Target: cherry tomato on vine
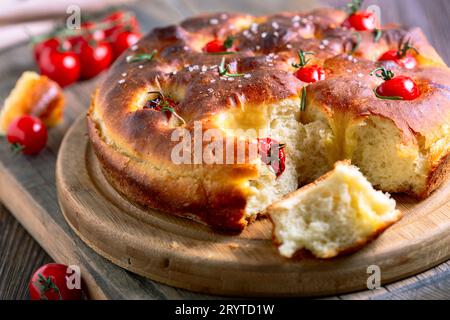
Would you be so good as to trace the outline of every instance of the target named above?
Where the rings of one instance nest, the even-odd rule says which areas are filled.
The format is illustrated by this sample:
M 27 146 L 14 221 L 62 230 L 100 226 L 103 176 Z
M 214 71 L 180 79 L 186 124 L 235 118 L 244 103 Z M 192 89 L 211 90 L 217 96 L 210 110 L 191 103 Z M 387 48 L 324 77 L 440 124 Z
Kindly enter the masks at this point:
M 78 56 L 74 52 L 68 51 L 61 51 L 57 49 L 55 50 L 45 50 L 41 55 L 38 62 L 41 74 L 47 76 L 56 82 L 62 87 L 69 85 L 75 82 L 79 79 L 80 75 L 80 62 Z
M 376 29 L 377 23 L 376 17 L 374 13 L 373 12 L 365 11 L 357 11 L 359 12 L 352 13 L 347 19 L 344 23 L 344 26 L 351 28 L 353 28 L 357 31 L 372 31 Z
M 114 58 L 116 58 L 121 55 L 120 54 L 139 41 L 141 37 L 141 33 L 127 31 L 123 31 L 123 32 L 118 33 L 115 39 L 112 43 L 112 47 L 114 55 Z
M 33 300 L 80 300 L 82 297 L 82 289 L 75 288 L 71 289 L 68 287 L 67 274 L 68 267 L 62 264 L 50 263 L 39 268 L 33 275 L 29 283 L 29 288 L 30 298 Z M 81 286 L 81 279 L 80 284 Z
M 322 67 L 321 67 L 317 65 L 308 65 L 297 70 L 294 74 L 298 79 L 304 82 L 308 83 L 312 83 L 326 79 L 325 78 L 325 72 Z
M 416 58 L 408 52 L 412 50 L 412 51 L 419 53 L 417 49 L 408 41 L 404 43 L 400 44 L 399 49 L 397 50 L 390 50 L 384 53 L 378 60 L 381 61 L 392 61 L 398 65 L 404 68 L 409 69 L 414 69 L 418 63 Z
M 21 152 L 27 155 L 31 155 L 39 153 L 46 145 L 48 136 L 46 128 L 40 119 L 29 115 L 25 115 L 18 118 L 11 122 L 7 131 L 7 139 L 15 151 Z
M 217 39 L 216 39 L 209 42 L 204 46 L 203 50 L 208 53 L 213 53 L 224 52 L 227 50 L 223 44 L 223 41 L 221 41 Z
M 277 141 L 270 138 L 262 138 L 258 140 L 258 148 L 259 154 L 263 163 L 271 166 L 275 173 L 278 178 L 284 171 L 285 169 L 285 162 L 286 158 L 284 149 L 284 145 L 281 144 Z M 277 148 L 279 150 L 274 150 L 273 148 Z
M 375 93 L 379 99 L 400 100 L 414 100 L 420 96 L 420 90 L 418 86 L 414 80 L 410 77 L 401 75 L 397 76 L 390 70 L 383 67 L 379 67 L 371 72 L 371 74 L 383 79 L 385 81 L 375 89 Z
M 108 68 L 111 63 L 113 56 L 112 47 L 106 42 L 99 42 L 85 41 L 81 43 L 79 53 L 79 57 L 81 68 L 81 79 L 89 79 L 94 77 L 100 73 Z
M 105 37 L 113 41 L 119 32 L 124 31 L 130 31 L 139 32 L 139 26 L 138 22 L 136 18 L 132 13 L 123 11 L 115 11 L 102 20 L 104 22 L 108 22 L 112 24 L 112 26 L 108 28 L 104 31 Z
M 376 90 L 379 96 L 386 97 L 399 97 L 403 100 L 413 100 L 419 97 L 420 93 L 419 89 L 417 85 L 414 80 L 409 77 L 405 76 L 397 76 L 393 78 L 388 80 L 387 80 L 379 86 Z
M 61 44 L 61 41 L 55 38 L 49 38 L 34 45 L 34 49 L 33 47 L 35 61 L 38 62 L 40 57 L 43 52 L 50 49 L 51 50 L 55 50 L 61 47 L 62 46 L 65 49 L 70 49 L 70 44 L 68 41 L 64 41 L 62 45 Z

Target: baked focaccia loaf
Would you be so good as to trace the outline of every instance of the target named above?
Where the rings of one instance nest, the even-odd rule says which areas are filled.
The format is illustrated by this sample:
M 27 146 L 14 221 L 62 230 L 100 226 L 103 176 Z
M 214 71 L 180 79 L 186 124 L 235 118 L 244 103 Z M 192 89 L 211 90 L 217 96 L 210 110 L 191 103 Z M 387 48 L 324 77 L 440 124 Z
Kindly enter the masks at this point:
M 259 17 L 240 14 L 211 14 L 188 19 L 179 24 L 155 29 L 119 58 L 93 96 L 88 116 L 89 137 L 106 176 L 113 186 L 133 202 L 147 207 L 198 220 L 218 229 L 240 231 L 262 211 L 275 201 L 329 171 L 337 160 L 350 159 L 375 186 L 386 192 L 403 192 L 419 197 L 426 197 L 443 182 L 449 172 L 450 71 L 419 29 L 394 26 L 384 27 L 381 33 L 355 31 L 342 26 L 347 16 L 347 12 L 331 9 L 319 9 L 305 13 L 285 13 Z M 373 90 L 384 81 L 369 74 L 382 65 L 395 73 L 410 76 L 420 88 L 420 96 L 413 100 L 388 100 L 377 97 Z M 221 141 L 222 145 L 243 143 L 248 150 L 263 141 L 269 146 L 276 141 L 280 150 L 278 156 L 284 158 L 278 167 L 271 165 L 259 154 L 248 152 L 241 162 L 236 155 L 221 155 L 208 147 L 212 141 Z M 418 65 L 411 71 L 389 62 L 377 62 L 378 56 L 408 41 L 415 45 L 417 52 L 410 51 Z M 300 50 L 315 53 L 308 56 L 310 64 L 319 65 L 324 71 L 325 79 L 312 84 L 300 80 L 295 75 Z M 181 128 L 189 134 L 185 148 L 200 144 L 204 157 L 218 161 L 198 161 L 194 153 L 187 156 L 190 161 L 181 164 L 173 162 L 173 150 L 180 150 L 180 140 L 174 139 Z M 216 39 L 224 42 L 223 51 L 213 54 L 205 52 L 205 46 Z M 215 129 L 215 136 L 195 141 L 195 129 L 206 134 L 209 129 Z

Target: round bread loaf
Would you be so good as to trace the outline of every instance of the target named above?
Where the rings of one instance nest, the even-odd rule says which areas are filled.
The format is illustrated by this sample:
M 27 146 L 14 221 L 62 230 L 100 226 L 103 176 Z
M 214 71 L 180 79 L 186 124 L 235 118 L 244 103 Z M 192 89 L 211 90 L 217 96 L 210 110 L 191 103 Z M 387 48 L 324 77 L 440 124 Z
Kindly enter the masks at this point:
M 332 9 L 319 9 L 308 13 L 286 13 L 260 17 L 238 14 L 211 14 L 188 19 L 177 25 L 155 29 L 118 59 L 94 94 L 88 116 L 89 137 L 107 178 L 116 189 L 134 203 L 169 213 L 192 218 L 221 230 L 240 231 L 270 204 L 332 169 L 337 160 L 350 159 L 376 187 L 384 191 L 406 193 L 419 197 L 426 197 L 443 182 L 449 171 L 450 119 L 450 71 L 419 29 L 410 29 L 392 25 L 384 27 L 380 38 L 371 32 L 356 32 L 341 26 L 346 17 L 346 12 Z M 380 100 L 372 91 L 383 81 L 369 73 L 379 66 L 389 67 L 394 73 L 411 76 L 420 87 L 421 97 L 411 101 Z M 280 175 L 257 154 L 250 152 L 259 139 L 269 138 L 284 145 L 286 161 L 284 170 Z M 411 41 L 418 50 L 414 55 L 419 64 L 414 70 L 407 70 L 387 62 L 377 62 L 378 56 L 407 40 Z M 322 66 L 326 74 L 325 80 L 310 85 L 299 80 L 294 75 L 299 49 L 314 52 L 310 62 Z M 233 48 L 225 54 L 207 54 L 202 48 L 213 39 L 225 40 L 229 36 L 233 37 Z M 149 108 L 148 101 L 154 99 L 155 91 L 171 100 L 164 108 Z M 220 152 L 221 146 L 228 151 L 230 146 L 244 146 L 245 154 Z

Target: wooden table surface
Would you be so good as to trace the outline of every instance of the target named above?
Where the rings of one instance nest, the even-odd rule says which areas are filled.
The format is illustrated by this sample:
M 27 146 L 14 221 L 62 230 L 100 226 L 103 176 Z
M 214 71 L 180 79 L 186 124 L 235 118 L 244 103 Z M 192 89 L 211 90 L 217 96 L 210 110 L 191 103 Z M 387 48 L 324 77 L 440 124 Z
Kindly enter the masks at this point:
M 41 265 L 53 260 L 26 231 L 4 206 L 0 204 L 0 299 L 27 299 L 27 282 L 33 271 Z M 279 11 L 299 10 L 310 6 L 313 1 L 277 0 L 264 1 L 258 0 L 203 1 L 199 0 L 156 0 L 152 1 L 140 1 L 130 8 L 135 10 L 144 30 L 178 21 L 184 17 L 204 11 L 241 11 L 257 14 Z M 447 63 L 450 63 L 450 21 L 450 0 L 380 0 L 366 2 L 381 5 L 383 22 L 397 21 L 404 24 L 422 27 L 431 42 Z M 388 285 L 376 290 L 329 297 L 333 299 L 450 299 L 450 260 L 419 275 Z M 0 84 L 0 100 L 3 100 L 14 85 L 16 78 L 25 70 L 34 69 L 30 49 L 24 44 L 0 52 L 0 73 L 2 77 Z M 143 278 L 125 273 L 130 279 L 126 280 L 128 285 L 143 293 L 129 296 L 119 288 L 106 298 L 152 298 L 156 299 L 179 298 L 215 298 L 164 286 Z M 23 167 L 23 173 L 34 166 L 48 167 L 52 170 L 59 145 L 64 133 L 74 119 L 73 113 L 65 122 L 50 138 L 48 150 L 41 155 L 41 159 L 16 159 L 14 165 Z M 77 109 L 79 113 L 86 109 L 89 98 L 89 93 L 95 85 L 95 81 L 73 85 L 67 97 L 72 100 L 71 107 Z M 30 189 L 38 192 L 42 179 L 54 179 L 54 175 L 46 178 L 30 175 L 24 175 L 22 183 Z M 53 189 L 41 191 L 50 193 L 41 201 L 48 201 L 43 205 L 48 210 L 58 210 Z M 0 158 L 6 162 L 9 156 L 5 155 L 6 149 L 1 140 Z M 332 0 L 322 1 L 322 3 L 333 5 L 343 5 L 346 1 Z M 2 178 L 0 182 L 0 191 L 5 191 L 9 182 Z M 106 272 L 124 273 L 119 268 L 111 265 Z M 10 207 L 16 216 L 20 216 L 15 207 Z M 42 164 L 42 158 L 49 159 L 47 164 Z M 26 220 L 21 222 L 27 226 Z

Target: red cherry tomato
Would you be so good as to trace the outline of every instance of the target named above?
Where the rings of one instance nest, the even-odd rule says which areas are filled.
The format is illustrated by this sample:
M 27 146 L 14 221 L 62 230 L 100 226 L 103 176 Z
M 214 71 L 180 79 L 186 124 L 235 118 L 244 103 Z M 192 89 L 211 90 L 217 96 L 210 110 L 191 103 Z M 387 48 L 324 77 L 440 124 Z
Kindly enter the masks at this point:
M 40 57 L 42 53 L 48 49 L 54 50 L 58 49 L 61 45 L 61 41 L 55 38 L 51 38 L 38 43 L 34 46 L 34 53 L 35 61 L 38 62 Z M 70 49 L 70 43 L 67 41 L 65 41 L 62 46 L 65 49 Z
M 103 71 L 108 68 L 112 60 L 113 55 L 111 47 L 108 43 L 104 42 L 99 42 L 91 44 L 90 42 L 85 41 L 81 43 L 79 56 L 81 67 L 81 78 L 85 79 L 89 79 L 94 77 Z
M 382 83 L 376 90 L 377 94 L 383 97 L 398 97 L 404 100 L 413 100 L 420 96 L 420 91 L 416 83 L 410 77 L 404 76 L 397 76 L 393 78 Z
M 64 87 L 75 82 L 79 79 L 80 75 L 80 62 L 78 56 L 73 52 L 68 51 L 50 50 L 45 50 L 41 55 L 38 63 L 40 70 L 41 74 L 47 76 L 51 79 L 55 81 L 62 87 Z
M 325 73 L 322 67 L 321 67 L 317 65 L 308 65 L 306 66 L 301 68 L 297 70 L 294 74 L 298 79 L 302 81 L 307 83 L 311 83 L 323 80 L 325 79 Z
M 108 28 L 104 31 L 105 35 L 108 39 L 114 40 L 118 33 L 122 31 L 130 31 L 139 32 L 139 25 L 137 20 L 135 16 L 130 12 L 120 11 L 116 11 L 111 14 L 102 20 L 104 22 L 108 22 L 112 24 L 112 26 Z
M 258 149 L 261 159 L 266 165 L 270 165 L 274 171 L 277 177 L 278 177 L 284 172 L 285 168 L 285 162 L 286 158 L 285 155 L 284 146 L 279 144 L 276 140 L 272 140 L 271 138 L 264 138 L 262 139 L 258 139 Z M 279 150 L 273 150 L 273 148 L 277 148 Z
M 96 41 L 102 41 L 106 39 L 105 31 L 101 29 L 97 29 L 97 24 L 93 22 L 89 22 L 89 21 L 81 24 L 81 29 L 87 32 L 88 32 L 89 38 L 90 38 Z
M 207 43 L 203 48 L 204 52 L 211 53 L 224 52 L 228 50 L 223 46 L 223 41 L 221 41 L 217 39 L 216 39 Z
M 115 40 L 112 44 L 113 51 L 114 55 L 114 59 L 121 55 L 120 54 L 139 41 L 141 37 L 141 34 L 139 33 L 127 31 L 123 31 L 118 34 Z
M 106 37 L 104 31 L 96 28 L 96 24 L 92 22 L 86 22 L 81 25 L 81 29 L 83 34 L 71 37 L 67 40 L 70 44 L 71 51 L 75 52 L 79 55 L 82 44 L 88 41 L 103 41 Z
M 38 269 L 33 275 L 29 283 L 29 288 L 30 298 L 33 300 L 81 300 L 82 296 L 82 289 L 72 288 L 71 290 L 68 286 L 68 282 L 66 277 L 72 275 L 67 273 L 68 267 L 62 264 L 50 263 L 52 264 L 47 264 Z
M 344 26 L 351 28 L 353 28 L 357 31 L 372 31 L 376 29 L 376 17 L 374 13 L 373 12 L 365 11 L 357 11 L 349 16 L 345 22 L 344 21 Z
M 392 61 L 396 63 L 398 65 L 407 69 L 414 69 L 417 65 L 417 61 L 415 57 L 410 54 L 406 53 L 407 54 L 403 57 L 399 57 L 398 52 L 397 50 L 390 50 L 386 52 L 377 60 L 380 61 Z
M 39 153 L 45 146 L 47 142 L 47 131 L 45 126 L 40 119 L 29 115 L 25 115 L 18 118 L 11 122 L 8 128 L 7 133 L 7 139 L 9 143 L 13 145 L 16 149 L 24 154 L 31 155 Z

